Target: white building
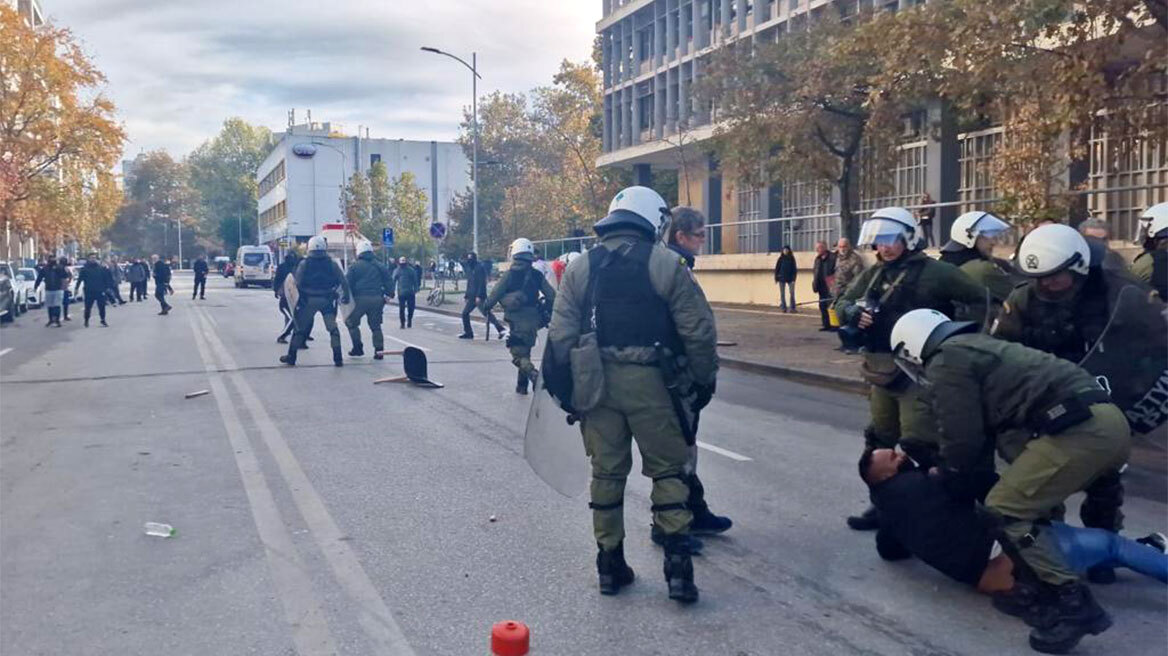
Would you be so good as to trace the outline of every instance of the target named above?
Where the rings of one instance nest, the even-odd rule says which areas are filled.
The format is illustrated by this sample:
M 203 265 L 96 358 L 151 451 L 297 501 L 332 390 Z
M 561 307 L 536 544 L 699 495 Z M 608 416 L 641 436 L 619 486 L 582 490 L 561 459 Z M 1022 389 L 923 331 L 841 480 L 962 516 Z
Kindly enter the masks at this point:
M 357 169 L 367 174 L 371 166 L 379 161 L 386 165 L 390 180 L 400 177 L 403 172 L 411 172 L 429 200 L 431 220 L 446 222 L 456 193 L 466 190 L 471 182 L 468 161 L 459 144 L 451 142 L 395 140 L 345 136 L 335 125 L 326 122 L 294 125 L 278 136 L 276 144 L 257 170 L 259 243 L 270 243 L 285 237 L 301 242 L 318 233 L 324 224 L 341 222 L 340 195 L 342 186 Z M 379 235 L 366 235 L 372 240 L 379 240 Z

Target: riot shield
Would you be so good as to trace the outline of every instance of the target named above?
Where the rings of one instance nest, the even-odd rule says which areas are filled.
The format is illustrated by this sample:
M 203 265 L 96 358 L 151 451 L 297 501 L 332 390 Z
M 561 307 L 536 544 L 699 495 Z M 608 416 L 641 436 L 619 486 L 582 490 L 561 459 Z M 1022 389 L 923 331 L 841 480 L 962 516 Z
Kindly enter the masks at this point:
M 1113 402 L 1122 409 L 1134 433 L 1151 433 L 1164 424 L 1168 416 L 1168 312 L 1164 303 L 1152 295 L 1149 290 L 1135 282 L 1121 286 L 1113 293 L 1111 303 L 1112 311 L 1103 333 L 1079 365 L 1096 376 L 1110 392 Z
M 298 289 L 293 275 L 289 274 L 284 278 L 283 285 L 283 292 L 289 308 L 292 313 L 295 314 L 299 298 Z
M 537 379 L 526 425 L 524 447 L 524 456 L 533 471 L 556 491 L 568 497 L 577 497 L 589 487 L 590 471 L 580 429 L 568 423 L 566 414 L 544 386 L 544 378 L 541 374 Z

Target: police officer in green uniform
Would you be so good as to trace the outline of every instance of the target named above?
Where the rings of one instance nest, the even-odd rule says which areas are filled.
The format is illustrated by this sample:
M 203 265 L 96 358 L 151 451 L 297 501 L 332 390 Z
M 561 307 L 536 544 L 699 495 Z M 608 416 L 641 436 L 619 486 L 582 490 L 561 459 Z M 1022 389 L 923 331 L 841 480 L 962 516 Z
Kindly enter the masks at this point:
M 919 308 L 932 308 L 952 315 L 961 314 L 979 321 L 985 316 L 986 289 L 953 265 L 931 259 L 923 251 L 924 237 L 913 214 L 906 209 L 891 207 L 877 210 L 862 225 L 858 245 L 875 247 L 880 262 L 861 273 L 836 302 L 835 309 L 844 327 L 841 331 L 863 345 L 864 353 L 861 374 L 871 384 L 869 398 L 871 419 L 864 435 L 866 448 L 893 448 L 899 443 L 918 462 L 927 463 L 935 449 L 935 424 L 927 407 L 919 401 L 917 387 L 896 368 L 888 346 L 888 336 L 895 321 L 906 312 Z M 872 505 L 863 514 L 846 518 L 848 526 L 856 530 L 875 530 L 878 526 L 878 512 Z
M 1142 281 L 1153 287 L 1163 300 L 1168 301 L 1168 202 L 1157 204 L 1147 209 L 1139 221 L 1139 235 L 1144 251 L 1137 255 L 1131 267 L 1132 274 Z
M 535 375 L 535 368 L 530 358 L 531 350 L 535 345 L 538 330 L 545 325 L 544 308 L 550 308 L 555 301 L 555 291 L 540 271 L 534 268 L 535 250 L 531 241 L 525 238 L 518 238 L 511 245 L 511 266 L 490 292 L 480 308 L 486 316 L 497 303 L 504 307 L 504 319 L 509 327 L 506 343 L 518 370 L 516 392 L 526 395 L 529 381 Z
M 890 338 L 897 365 L 924 387 L 923 399 L 931 406 L 939 424 L 939 458 L 932 474 L 954 495 L 967 495 L 993 448 L 1011 465 L 985 497 L 985 506 L 995 522 L 1004 551 L 1013 559 L 1020 577 L 1013 590 L 995 595 L 994 604 L 999 610 L 1023 617 L 1032 627 L 1030 645 L 1043 653 L 1067 653 L 1086 634 L 1100 634 L 1112 622 L 1062 556 L 1047 525 L 1054 509 L 1105 473 L 1125 463 L 1130 449 L 1130 429 L 1123 413 L 1091 374 L 1071 363 L 1046 353 L 979 333 L 976 323 L 952 321 L 939 311 L 924 309 L 905 314 L 894 326 Z
M 345 275 L 354 305 L 345 322 L 353 345 L 349 356 L 364 356 L 360 327 L 361 318 L 365 318 L 371 332 L 375 359 L 379 360 L 383 358 L 380 352 L 384 350 L 384 337 L 382 329 L 383 314 L 386 301 L 393 296 L 393 284 L 388 269 L 374 257 L 372 245 L 367 241 L 362 241 L 357 246 L 357 259 L 350 265 Z
M 664 535 L 664 571 L 670 598 L 686 604 L 698 600 L 687 536 L 692 516 L 685 502 L 690 493 L 686 481 L 687 439 L 677 393 L 683 385 L 695 398 L 692 408 L 701 409 L 713 395 L 718 365 L 713 312 L 695 286 L 684 260 L 658 242 L 669 221 L 668 206 L 658 193 L 637 185 L 617 193 L 606 216 L 593 227 L 601 242 L 569 265 L 563 276 L 549 331 L 550 358 L 545 354 L 543 382 L 555 397 L 581 415 L 582 432 L 592 468 L 591 498 L 600 592 L 611 595 L 634 580 L 623 554 L 624 525 L 622 508 L 625 484 L 632 465 L 631 446 L 634 436 L 642 456 L 642 473 L 653 480 L 651 497 L 654 522 Z M 561 370 L 570 362 L 572 370 L 566 385 L 559 381 Z
M 994 305 L 999 307 L 1012 291 L 1014 286 L 1013 279 L 1007 265 L 993 256 L 993 248 L 1009 230 L 1009 225 L 989 212 L 973 211 L 959 215 L 951 227 L 950 241 L 941 248 L 940 261 L 955 265 L 976 282 L 986 288 Z
M 1109 287 L 1124 285 L 1123 273 L 1104 270 L 1100 262 L 1094 262 L 1088 242 L 1077 230 L 1062 224 L 1047 224 L 1034 229 L 1023 240 L 1018 249 L 1016 266 L 1019 272 L 1031 279 L 1011 292 L 991 329 L 995 337 L 1021 343 L 1077 364 L 1082 361 L 1106 329 L 1110 316 Z M 1123 524 L 1122 504 L 1124 491 L 1118 468 L 1096 479 L 1087 491 L 1087 496 L 1079 511 L 1084 526 L 1119 532 Z M 1109 583 L 1115 580 L 1114 569 L 1098 566 L 1088 571 L 1088 576 L 1094 583 Z
M 342 294 L 341 303 L 349 303 L 350 295 L 345 276 L 340 267 L 327 253 L 327 240 L 318 234 L 308 241 L 307 255 L 297 267 L 294 276 L 299 298 L 295 310 L 295 331 L 286 355 L 280 357 L 280 362 L 289 365 L 296 365 L 297 351 L 305 344 L 313 326 L 315 315 L 319 312 L 329 334 L 334 364 L 343 367 L 343 358 L 340 335 L 336 321 L 338 292 Z

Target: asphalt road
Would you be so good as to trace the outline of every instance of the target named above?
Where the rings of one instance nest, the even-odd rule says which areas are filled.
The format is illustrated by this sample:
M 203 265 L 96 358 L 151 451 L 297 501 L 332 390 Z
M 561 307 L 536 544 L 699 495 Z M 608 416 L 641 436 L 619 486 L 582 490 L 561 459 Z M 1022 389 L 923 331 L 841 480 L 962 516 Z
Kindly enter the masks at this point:
M 713 509 L 736 520 L 732 531 L 707 543 L 695 566 L 702 601 L 682 609 L 665 597 L 660 551 L 649 542 L 648 482 L 635 474 L 628 487 L 626 553 L 639 579 L 615 599 L 596 594 L 590 517 L 585 498 L 564 499 L 539 480 L 522 460 L 522 430 L 529 401 L 513 394 L 514 370 L 500 341 L 460 341 L 458 319 L 419 311 L 412 330 L 397 329 L 396 308 L 386 309 L 387 347 L 410 343 L 428 350 L 432 378 L 447 384 L 441 391 L 371 382 L 399 372 L 400 361 L 349 358 L 344 368 L 333 367 L 322 327 L 294 370 L 277 364 L 280 321 L 270 290 L 234 290 L 226 279 L 212 278 L 206 301 L 189 300 L 190 279 L 179 276 L 175 312 L 160 318 L 153 300 L 110 310 L 110 328 L 81 328 L 78 308 L 64 329 L 42 329 L 43 310 L 0 328 L 0 654 L 486 654 L 491 623 L 514 618 L 531 626 L 533 654 L 638 654 L 759 656 L 777 654 L 1027 654 L 1025 626 L 992 610 L 987 600 L 915 562 L 884 563 L 874 551 L 871 534 L 851 533 L 841 519 L 867 502 L 854 470 L 865 412 L 863 398 L 739 372 L 723 371 L 716 400 L 703 415 L 701 471 Z M 1077 654 L 1165 654 L 1168 602 L 1163 585 L 1122 571 L 1120 584 L 1096 589 L 1116 623 L 1104 636 L 1084 640 Z M 1137 491 L 1126 502 L 1128 534 L 1166 529 L 1164 495 Z M 178 534 L 169 540 L 143 535 L 144 521 L 172 523 Z M 1164 482 L 1144 480 L 1143 490 L 1162 493 Z

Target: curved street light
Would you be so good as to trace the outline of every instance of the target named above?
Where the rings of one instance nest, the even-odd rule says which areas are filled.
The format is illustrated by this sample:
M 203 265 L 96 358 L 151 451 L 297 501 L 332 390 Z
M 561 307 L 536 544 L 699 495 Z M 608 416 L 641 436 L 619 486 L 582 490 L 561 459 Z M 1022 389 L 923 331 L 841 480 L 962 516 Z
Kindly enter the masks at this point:
M 472 220 L 473 226 L 472 249 L 477 255 L 478 251 L 478 230 L 477 161 L 478 137 L 477 106 L 477 81 L 482 78 L 477 72 L 477 53 L 472 52 L 471 64 L 459 57 L 436 48 L 423 46 L 419 49 L 423 51 L 446 56 L 456 60 L 472 72 L 472 131 L 473 135 L 472 158 Z

